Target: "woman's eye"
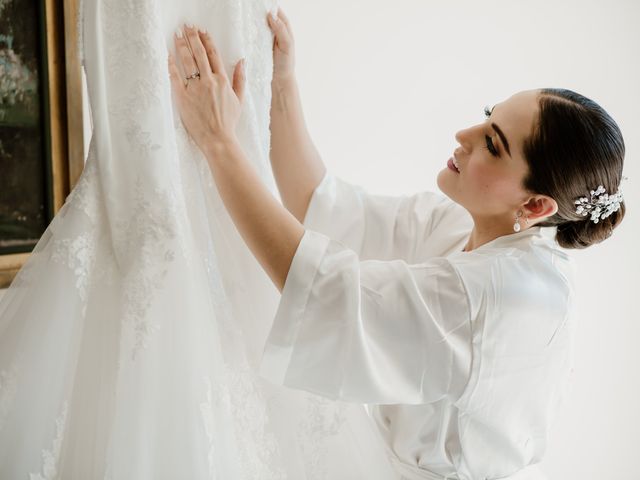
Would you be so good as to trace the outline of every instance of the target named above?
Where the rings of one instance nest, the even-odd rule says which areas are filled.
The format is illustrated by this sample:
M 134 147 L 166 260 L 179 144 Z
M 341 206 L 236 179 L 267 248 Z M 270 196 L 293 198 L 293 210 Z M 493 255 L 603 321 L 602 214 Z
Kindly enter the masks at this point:
M 485 136 L 486 144 L 487 144 L 487 148 L 493 156 L 498 156 L 498 154 L 497 150 L 494 146 L 489 136 Z M 489 118 L 491 116 L 493 108 L 490 108 L 488 105 L 484 107 L 484 113 L 486 118 Z
M 498 154 L 497 150 L 493 144 L 492 140 L 491 142 L 491 137 L 485 135 L 486 145 L 487 143 L 487 148 L 493 156 L 498 156 Z

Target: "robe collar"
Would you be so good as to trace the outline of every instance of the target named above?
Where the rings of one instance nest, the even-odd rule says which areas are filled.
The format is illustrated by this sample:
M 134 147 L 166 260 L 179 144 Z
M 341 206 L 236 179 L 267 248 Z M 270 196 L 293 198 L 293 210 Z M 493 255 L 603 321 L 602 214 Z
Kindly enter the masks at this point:
M 481 250 L 499 247 L 500 248 L 516 246 L 532 242 L 545 244 L 553 248 L 559 248 L 555 238 L 557 230 L 557 226 L 533 226 L 521 231 L 500 236 L 468 252 L 461 251 L 461 253 L 472 253 Z

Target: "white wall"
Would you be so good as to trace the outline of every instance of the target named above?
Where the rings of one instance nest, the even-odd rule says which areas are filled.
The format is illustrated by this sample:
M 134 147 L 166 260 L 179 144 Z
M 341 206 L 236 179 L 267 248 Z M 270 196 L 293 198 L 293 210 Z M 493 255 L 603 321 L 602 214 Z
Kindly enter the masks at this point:
M 628 209 L 624 222 L 606 243 L 575 254 L 580 271 L 578 306 L 580 319 L 572 395 L 566 408 L 559 414 L 543 469 L 552 479 L 599 480 L 605 478 L 640 479 L 640 464 L 637 460 L 640 444 L 635 433 L 640 429 L 640 324 L 632 314 L 632 300 L 636 290 L 631 272 L 640 272 L 640 260 L 632 242 L 640 230 L 638 211 L 640 140 L 640 70 L 637 63 L 640 56 L 640 3 L 633 1 L 478 1 L 358 0 L 281 0 L 281 6 L 290 18 L 297 42 L 298 77 L 309 129 L 328 167 L 339 176 L 384 194 L 437 189 L 436 176 L 456 146 L 454 132 L 483 120 L 483 105 L 501 101 L 519 90 L 549 86 L 573 89 L 600 103 L 617 121 L 624 135 L 627 149 L 625 173 L 629 178 L 624 191 Z

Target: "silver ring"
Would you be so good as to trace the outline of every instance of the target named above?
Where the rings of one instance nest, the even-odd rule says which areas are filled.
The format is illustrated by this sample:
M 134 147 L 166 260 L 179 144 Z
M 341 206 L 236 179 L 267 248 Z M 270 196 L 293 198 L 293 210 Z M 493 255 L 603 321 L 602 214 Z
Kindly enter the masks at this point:
M 187 81 L 193 78 L 200 78 L 200 73 L 197 71 L 191 74 L 191 75 L 186 77 L 186 79 Z

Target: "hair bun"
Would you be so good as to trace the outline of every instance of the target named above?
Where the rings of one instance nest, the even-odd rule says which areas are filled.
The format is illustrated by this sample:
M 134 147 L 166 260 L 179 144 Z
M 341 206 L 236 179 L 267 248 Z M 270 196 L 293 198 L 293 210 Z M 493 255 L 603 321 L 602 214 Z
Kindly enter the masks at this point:
M 541 226 L 557 226 L 555 238 L 559 246 L 569 249 L 582 249 L 606 240 L 624 217 L 625 207 L 620 188 L 625 154 L 624 138 L 617 124 L 603 108 L 591 99 L 567 89 L 545 88 L 540 89 L 538 118 L 529 136 L 523 143 L 522 149 L 529 170 L 522 183 L 527 192 L 545 195 L 555 200 L 558 208 L 553 215 L 537 223 Z
M 606 218 L 595 223 L 588 217 L 582 220 L 570 221 L 557 225 L 556 240 L 560 246 L 564 248 L 579 249 L 585 248 L 603 241 L 610 237 L 614 228 L 619 224 L 624 216 L 625 208 L 624 203 L 621 203 L 619 209 Z

